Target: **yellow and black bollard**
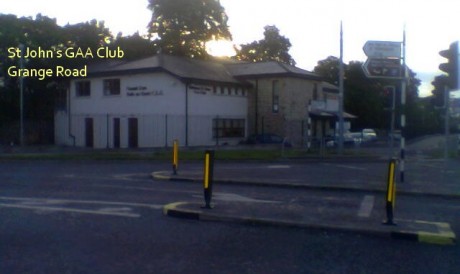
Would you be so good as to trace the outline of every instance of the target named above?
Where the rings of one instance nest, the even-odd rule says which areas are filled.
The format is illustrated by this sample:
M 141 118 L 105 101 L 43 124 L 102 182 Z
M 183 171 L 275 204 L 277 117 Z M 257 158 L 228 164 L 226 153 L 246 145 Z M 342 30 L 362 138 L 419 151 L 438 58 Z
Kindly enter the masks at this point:
M 211 204 L 212 194 L 213 176 L 214 160 L 214 151 L 212 150 L 206 150 L 205 152 L 204 165 L 204 173 L 203 180 L 204 196 L 205 204 L 203 208 L 211 209 L 212 208 Z
M 389 225 L 396 225 L 393 220 L 393 216 L 394 216 L 393 212 L 395 204 L 396 187 L 395 178 L 395 172 L 397 159 L 393 158 L 390 161 L 388 171 L 388 181 L 387 185 L 386 202 L 386 207 L 387 219 L 384 223 L 384 224 Z
M 179 148 L 179 144 L 177 139 L 176 138 L 173 142 L 173 158 L 172 156 L 173 175 L 177 175 L 178 164 L 179 158 L 179 151 L 178 153 Z

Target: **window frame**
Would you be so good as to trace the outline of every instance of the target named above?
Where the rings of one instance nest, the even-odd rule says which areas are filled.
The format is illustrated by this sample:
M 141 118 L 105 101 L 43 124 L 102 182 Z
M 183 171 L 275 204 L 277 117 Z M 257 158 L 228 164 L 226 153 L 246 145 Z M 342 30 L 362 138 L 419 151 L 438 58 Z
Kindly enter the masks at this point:
M 214 118 L 212 121 L 212 130 L 214 139 L 219 138 L 217 139 L 228 138 L 245 138 L 246 120 L 243 118 Z
M 78 97 L 90 97 L 91 95 L 91 81 L 87 80 L 81 80 L 75 82 L 75 96 Z
M 111 78 L 109 79 L 104 79 L 103 82 L 103 92 L 104 96 L 117 96 L 121 95 L 121 83 L 120 78 Z

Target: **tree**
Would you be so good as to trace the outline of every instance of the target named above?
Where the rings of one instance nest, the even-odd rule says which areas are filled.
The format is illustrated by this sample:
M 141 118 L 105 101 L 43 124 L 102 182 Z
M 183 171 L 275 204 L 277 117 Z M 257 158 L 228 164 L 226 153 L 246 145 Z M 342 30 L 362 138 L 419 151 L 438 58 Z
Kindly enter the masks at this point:
M 320 60 L 317 65 L 314 69 L 313 72 L 323 77 L 324 81 L 325 81 L 332 84 L 337 85 L 339 84 L 339 69 L 340 59 L 334 56 L 329 56 L 324 60 Z M 344 64 L 344 71 L 347 69 L 347 65 Z
M 93 21 L 62 27 L 57 25 L 56 20 L 39 14 L 33 19 L 29 17 L 18 18 L 14 15 L 0 15 L 0 76 L 3 84 L 0 88 L 0 134 L 0 142 L 17 142 L 18 136 L 15 131 L 18 127 L 19 113 L 19 77 L 8 77 L 8 68 L 19 65 L 19 58 L 8 58 L 8 49 L 23 44 L 25 48 L 49 50 L 64 50 L 70 47 L 96 50 L 99 46 L 107 46 L 113 39 L 109 30 L 105 28 L 103 22 Z M 66 83 L 66 79 L 58 79 L 54 77 L 50 77 L 40 80 L 36 77 L 24 77 L 24 111 L 26 142 L 30 143 L 51 142 L 53 137 L 52 125 L 54 116 L 54 103 L 61 85 Z M 29 69 L 54 69 L 58 64 L 67 67 L 77 67 L 80 61 L 85 64 L 91 61 L 80 58 L 60 58 L 55 55 L 51 58 L 26 58 L 23 65 Z M 50 127 L 45 130 L 40 130 L 44 124 Z
M 151 20 L 149 24 L 149 33 L 155 38 L 155 42 L 163 53 L 206 59 L 209 55 L 206 51 L 205 42 L 212 40 L 219 40 L 224 39 L 231 40 L 231 35 L 228 29 L 227 21 L 228 19 L 224 9 L 218 0 L 149 0 L 149 8 L 153 12 Z
M 385 86 L 391 85 L 395 87 L 396 102 L 400 103 L 400 81 L 385 79 L 374 79 L 366 77 L 362 68 L 362 62 L 353 61 L 348 64 L 344 64 L 344 72 L 345 76 L 344 89 L 344 106 L 346 111 L 358 116 L 352 123 L 354 129 L 369 128 L 388 129 L 390 121 L 390 114 L 387 110 L 391 107 L 392 95 L 385 92 Z M 429 121 L 429 116 L 426 112 L 431 112 L 431 110 L 421 103 L 418 97 L 418 88 L 420 84 L 420 80 L 416 78 L 416 74 L 409 69 L 409 82 L 406 89 L 407 95 L 406 108 L 406 113 L 408 124 L 406 134 L 411 137 L 422 134 L 431 130 L 426 127 Z M 318 65 L 314 68 L 314 72 L 323 77 L 324 81 L 338 85 L 339 65 L 340 60 L 336 57 L 330 56 L 324 60 L 318 61 Z
M 121 32 L 117 36 L 114 42 L 110 44 L 111 48 L 115 49 L 119 46 L 124 52 L 124 59 L 129 60 L 138 59 L 151 56 L 155 54 L 158 50 L 154 43 L 148 39 L 141 37 L 138 32 L 130 36 L 122 36 Z
M 387 107 L 384 92 L 383 85 L 376 81 L 365 76 L 363 71 L 361 62 L 353 61 L 349 63 L 345 72 L 344 90 L 344 104 L 346 111 L 358 116 L 357 120 L 352 122 L 352 126 L 357 129 L 368 128 L 372 128 L 383 129 L 388 128 L 389 122 L 389 113 L 384 111 Z
M 244 61 L 256 62 L 267 61 L 276 61 L 291 65 L 295 65 L 296 63 L 289 53 L 290 46 L 292 46 L 289 39 L 281 35 L 280 34 L 279 29 L 275 26 L 266 26 L 264 33 L 264 39 L 247 44 L 241 45 L 241 49 L 237 51 L 236 59 Z

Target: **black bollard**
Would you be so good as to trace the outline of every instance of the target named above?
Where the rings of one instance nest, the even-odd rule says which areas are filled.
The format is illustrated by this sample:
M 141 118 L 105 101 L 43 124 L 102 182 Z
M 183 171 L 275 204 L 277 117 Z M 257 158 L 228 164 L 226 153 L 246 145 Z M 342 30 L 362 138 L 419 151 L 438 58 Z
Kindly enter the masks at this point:
M 386 208 L 387 220 L 383 223 L 386 225 L 396 225 L 394 222 L 393 218 L 394 216 L 393 212 L 395 204 L 396 187 L 395 178 L 395 171 L 397 159 L 393 158 L 389 161 L 388 176 L 387 190 L 386 197 Z
M 206 150 L 205 152 L 204 165 L 204 173 L 203 180 L 204 196 L 205 204 L 202 208 L 210 209 L 212 208 L 211 204 L 212 194 L 213 176 L 214 158 L 214 151 L 212 150 Z
M 177 139 L 176 138 L 173 142 L 173 158 L 172 156 L 173 164 L 172 162 L 173 170 L 173 175 L 177 175 L 178 164 L 179 158 L 178 152 L 179 148 L 178 149 L 179 144 Z

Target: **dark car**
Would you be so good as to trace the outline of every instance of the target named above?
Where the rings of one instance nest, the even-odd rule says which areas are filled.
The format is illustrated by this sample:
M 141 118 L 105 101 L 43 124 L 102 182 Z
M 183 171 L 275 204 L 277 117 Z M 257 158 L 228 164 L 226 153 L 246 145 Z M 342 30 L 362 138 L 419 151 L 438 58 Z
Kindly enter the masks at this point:
M 246 143 L 249 144 L 281 144 L 283 143 L 283 141 L 286 146 L 291 146 L 289 142 L 285 141 L 284 138 L 275 134 L 267 133 L 263 134 L 260 134 L 252 135 L 247 139 Z

